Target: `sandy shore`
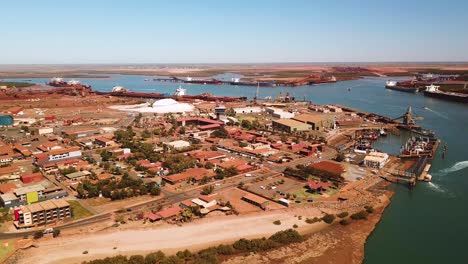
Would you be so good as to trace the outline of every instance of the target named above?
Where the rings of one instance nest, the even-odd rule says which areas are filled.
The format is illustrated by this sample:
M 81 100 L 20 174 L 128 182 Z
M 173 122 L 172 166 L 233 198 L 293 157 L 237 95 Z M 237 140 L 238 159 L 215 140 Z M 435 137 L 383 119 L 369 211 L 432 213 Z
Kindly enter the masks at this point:
M 161 250 L 168 252 L 174 252 L 181 249 L 197 250 L 213 245 L 232 242 L 241 238 L 250 238 L 268 236 L 278 231 L 290 228 L 296 223 L 299 227 L 299 231 L 306 233 L 317 231 L 326 225 L 322 223 L 311 225 L 304 222 L 305 217 L 320 216 L 320 210 L 310 208 L 307 213 L 300 210 L 285 211 L 283 210 L 243 216 L 226 216 L 210 218 L 181 226 L 167 225 L 158 228 L 139 230 L 129 230 L 105 232 L 92 235 L 74 236 L 65 236 L 54 239 L 43 240 L 36 243 L 37 247 L 25 250 L 17 263 L 80 263 L 84 260 L 99 258 L 120 254 L 141 254 Z M 282 224 L 277 226 L 272 223 L 276 220 L 280 220 Z M 300 212 L 303 217 L 302 221 L 295 217 Z M 82 255 L 83 251 L 88 251 L 88 255 Z M 47 254 L 52 251 L 55 254 Z

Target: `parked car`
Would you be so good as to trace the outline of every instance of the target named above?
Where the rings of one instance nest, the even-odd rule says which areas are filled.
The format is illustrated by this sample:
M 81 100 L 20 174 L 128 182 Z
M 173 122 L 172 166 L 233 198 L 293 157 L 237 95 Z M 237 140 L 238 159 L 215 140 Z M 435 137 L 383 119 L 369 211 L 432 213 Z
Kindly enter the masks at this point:
M 43 234 L 47 234 L 55 232 L 54 231 L 54 229 L 52 228 L 48 228 L 44 230 L 43 229 Z

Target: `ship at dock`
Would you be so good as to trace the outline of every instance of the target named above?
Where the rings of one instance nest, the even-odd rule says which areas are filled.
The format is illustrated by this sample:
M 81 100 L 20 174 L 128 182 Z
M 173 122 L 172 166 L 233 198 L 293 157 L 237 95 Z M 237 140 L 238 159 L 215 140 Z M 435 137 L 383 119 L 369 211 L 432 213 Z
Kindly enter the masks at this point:
M 224 82 L 214 79 L 194 79 L 190 77 L 188 77 L 184 80 L 183 81 L 184 83 L 193 84 L 202 84 L 206 85 L 207 84 L 216 85 L 220 85 Z
M 418 158 L 426 155 L 429 159 L 433 159 L 434 156 L 441 141 L 434 137 L 430 137 L 419 136 L 415 137 L 409 138 L 405 144 L 401 149 L 399 157 L 402 158 Z
M 468 103 L 468 94 L 451 92 L 447 92 L 441 91 L 438 89 L 441 87 L 436 85 L 432 84 L 428 86 L 427 85 L 425 90 L 424 91 L 424 95 L 427 96 L 446 100 L 465 103 Z
M 212 101 L 231 102 L 246 101 L 247 97 L 218 96 L 208 93 L 204 93 L 196 95 L 186 95 L 186 89 L 179 86 L 176 90 L 174 94 L 153 93 L 143 92 L 135 92 L 123 87 L 119 86 L 115 86 L 111 92 L 96 92 L 96 94 L 123 97 L 135 98 L 156 99 L 164 99 L 168 98 L 180 100 L 197 100 Z
M 398 82 L 396 81 L 390 80 L 386 82 L 385 88 L 388 89 L 394 90 L 411 93 L 417 93 L 419 90 L 419 88 L 415 86 L 415 85 L 412 81 Z
M 232 85 L 247 86 L 251 86 L 270 87 L 275 87 L 277 83 L 273 82 L 263 82 L 261 81 L 257 82 L 241 81 L 240 78 L 232 78 L 230 82 L 228 82 L 226 83 Z

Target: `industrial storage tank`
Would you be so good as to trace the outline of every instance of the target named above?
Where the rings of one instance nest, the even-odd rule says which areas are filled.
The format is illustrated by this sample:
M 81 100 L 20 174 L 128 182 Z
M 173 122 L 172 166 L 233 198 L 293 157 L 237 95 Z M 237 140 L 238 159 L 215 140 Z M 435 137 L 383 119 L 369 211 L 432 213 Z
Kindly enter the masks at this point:
M 13 117 L 10 115 L 0 115 L 0 126 L 9 126 L 13 125 L 14 121 Z

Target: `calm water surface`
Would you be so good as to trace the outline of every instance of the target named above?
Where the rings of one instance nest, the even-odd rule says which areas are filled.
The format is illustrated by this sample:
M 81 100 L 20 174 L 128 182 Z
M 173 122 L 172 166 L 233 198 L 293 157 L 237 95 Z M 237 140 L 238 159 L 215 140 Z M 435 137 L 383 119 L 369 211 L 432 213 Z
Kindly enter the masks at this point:
M 402 186 L 392 186 L 396 193 L 378 225 L 366 244 L 365 257 L 365 264 L 422 263 L 468 263 L 468 251 L 465 243 L 468 236 L 468 139 L 468 105 L 443 101 L 418 95 L 384 89 L 385 78 L 370 78 L 360 80 L 313 86 L 289 88 L 280 87 L 270 88 L 260 88 L 260 97 L 270 96 L 275 97 L 280 92 L 289 92 L 298 99 L 304 99 L 321 104 L 340 104 L 393 117 L 397 117 L 404 113 L 407 107 L 411 104 L 416 115 L 424 117 L 424 121 L 417 121 L 420 125 L 435 131 L 442 142 L 448 144 L 448 157 L 443 161 L 439 155 L 435 158 L 430 172 L 433 176 L 433 183 L 419 183 L 412 192 Z M 154 78 L 147 76 L 111 75 L 108 79 L 79 79 L 84 83 L 92 85 L 94 89 L 101 91 L 110 91 L 114 85 L 120 85 L 135 91 L 171 93 L 181 84 L 175 83 L 161 83 L 143 80 Z M 191 84 L 182 86 L 187 89 L 189 94 L 197 94 L 207 92 L 217 95 L 246 96 L 254 97 L 255 87 L 200 85 Z M 38 83 L 43 83 L 48 79 L 32 79 Z M 396 139 L 394 148 L 397 150 L 401 147 Z

